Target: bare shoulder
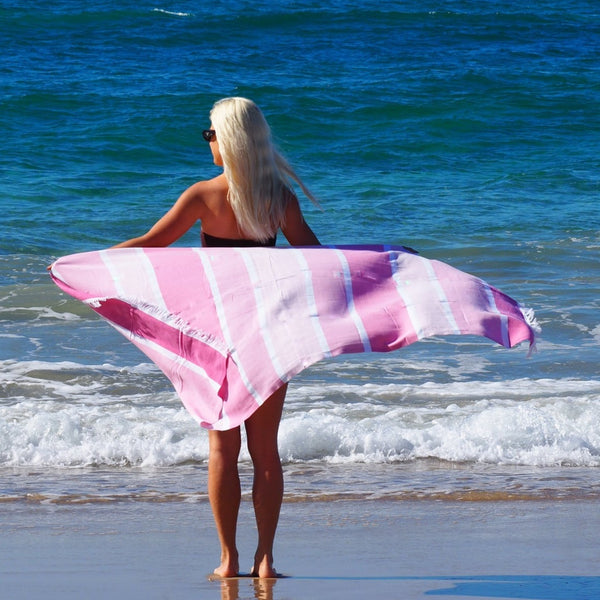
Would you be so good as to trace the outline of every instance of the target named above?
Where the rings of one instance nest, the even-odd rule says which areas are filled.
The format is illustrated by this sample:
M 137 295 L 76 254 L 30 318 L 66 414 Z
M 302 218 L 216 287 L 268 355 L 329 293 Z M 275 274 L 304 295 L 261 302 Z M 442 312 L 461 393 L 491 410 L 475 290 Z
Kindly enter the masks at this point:
M 213 178 L 199 183 L 203 183 L 208 189 L 220 191 L 227 190 L 228 186 L 227 179 L 223 173 Z
M 191 198 L 198 199 L 206 199 L 210 196 L 217 194 L 221 194 L 226 193 L 228 188 L 227 181 L 224 175 L 222 174 L 214 178 L 207 180 L 200 181 L 190 186 L 184 193 Z
M 181 206 L 193 211 L 196 213 L 197 218 L 203 218 L 207 211 L 212 212 L 214 206 L 226 199 L 228 187 L 224 174 L 212 179 L 200 181 L 187 188 L 181 195 L 178 202 Z

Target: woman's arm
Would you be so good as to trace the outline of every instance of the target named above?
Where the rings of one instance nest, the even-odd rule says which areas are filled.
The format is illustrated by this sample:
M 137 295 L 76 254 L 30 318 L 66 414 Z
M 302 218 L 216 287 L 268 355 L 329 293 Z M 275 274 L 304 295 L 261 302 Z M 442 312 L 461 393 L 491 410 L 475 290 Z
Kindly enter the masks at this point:
M 285 221 L 281 228 L 282 231 L 289 243 L 293 246 L 313 246 L 320 245 L 320 242 L 310 227 L 305 221 L 296 196 L 292 195 L 289 200 L 285 216 Z
M 149 231 L 142 235 L 117 244 L 113 248 L 136 247 L 166 247 L 181 238 L 202 216 L 204 188 L 207 182 L 200 182 L 185 190 L 172 207 Z

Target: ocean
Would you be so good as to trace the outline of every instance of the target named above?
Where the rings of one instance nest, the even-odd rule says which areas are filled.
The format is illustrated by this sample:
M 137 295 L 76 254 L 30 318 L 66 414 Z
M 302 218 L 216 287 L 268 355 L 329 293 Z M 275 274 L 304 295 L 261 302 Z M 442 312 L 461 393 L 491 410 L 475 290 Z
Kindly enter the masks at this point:
M 214 101 L 235 94 L 253 98 L 267 115 L 278 144 L 319 200 L 320 208 L 302 199 L 305 216 L 324 244 L 404 244 L 484 279 L 534 310 L 542 331 L 532 357 L 524 345 L 509 351 L 480 338 L 435 338 L 391 354 L 346 356 L 314 365 L 292 380 L 279 436 L 289 503 L 354 499 L 466 501 L 600 499 L 600 212 L 597 205 L 600 188 L 600 9 L 594 0 L 486 0 L 392 1 L 236 0 L 224 2 L 101 0 L 94 2 L 1 0 L 0 19 L 4 51 L 0 61 L 0 172 L 0 503 L 206 502 L 207 434 L 189 417 L 166 379 L 145 357 L 92 311 L 57 290 L 45 268 L 59 256 L 104 248 L 146 231 L 189 185 L 219 173 L 201 136 Z M 251 466 L 242 452 L 244 496 L 250 497 Z M 177 244 L 199 245 L 198 226 Z

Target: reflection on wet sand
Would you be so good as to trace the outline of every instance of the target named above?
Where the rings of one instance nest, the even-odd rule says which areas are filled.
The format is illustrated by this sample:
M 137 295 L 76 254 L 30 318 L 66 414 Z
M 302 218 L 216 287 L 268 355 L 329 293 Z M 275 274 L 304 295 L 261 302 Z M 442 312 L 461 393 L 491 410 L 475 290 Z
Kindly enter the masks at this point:
M 221 600 L 240 600 L 240 582 L 244 583 L 244 592 L 246 592 L 249 584 L 253 588 L 255 600 L 273 600 L 273 589 L 278 579 L 270 578 L 236 577 L 238 578 L 224 578 L 219 580 L 221 584 Z

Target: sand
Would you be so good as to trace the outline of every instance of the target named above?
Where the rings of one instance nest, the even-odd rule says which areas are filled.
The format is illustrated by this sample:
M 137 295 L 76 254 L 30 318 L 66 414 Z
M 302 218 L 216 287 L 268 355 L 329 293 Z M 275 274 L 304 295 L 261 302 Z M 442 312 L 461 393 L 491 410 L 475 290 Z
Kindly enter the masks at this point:
M 600 511 L 594 501 L 459 502 L 429 501 L 353 501 L 284 503 L 276 550 L 276 568 L 287 577 L 265 583 L 249 578 L 213 582 L 207 577 L 217 563 L 218 545 L 207 502 L 143 502 L 61 504 L 6 503 L 1 506 L 0 597 L 8 599 L 193 599 L 364 599 L 472 598 L 600 599 Z M 242 502 L 239 543 L 242 565 L 250 566 L 255 537 L 251 504 Z

